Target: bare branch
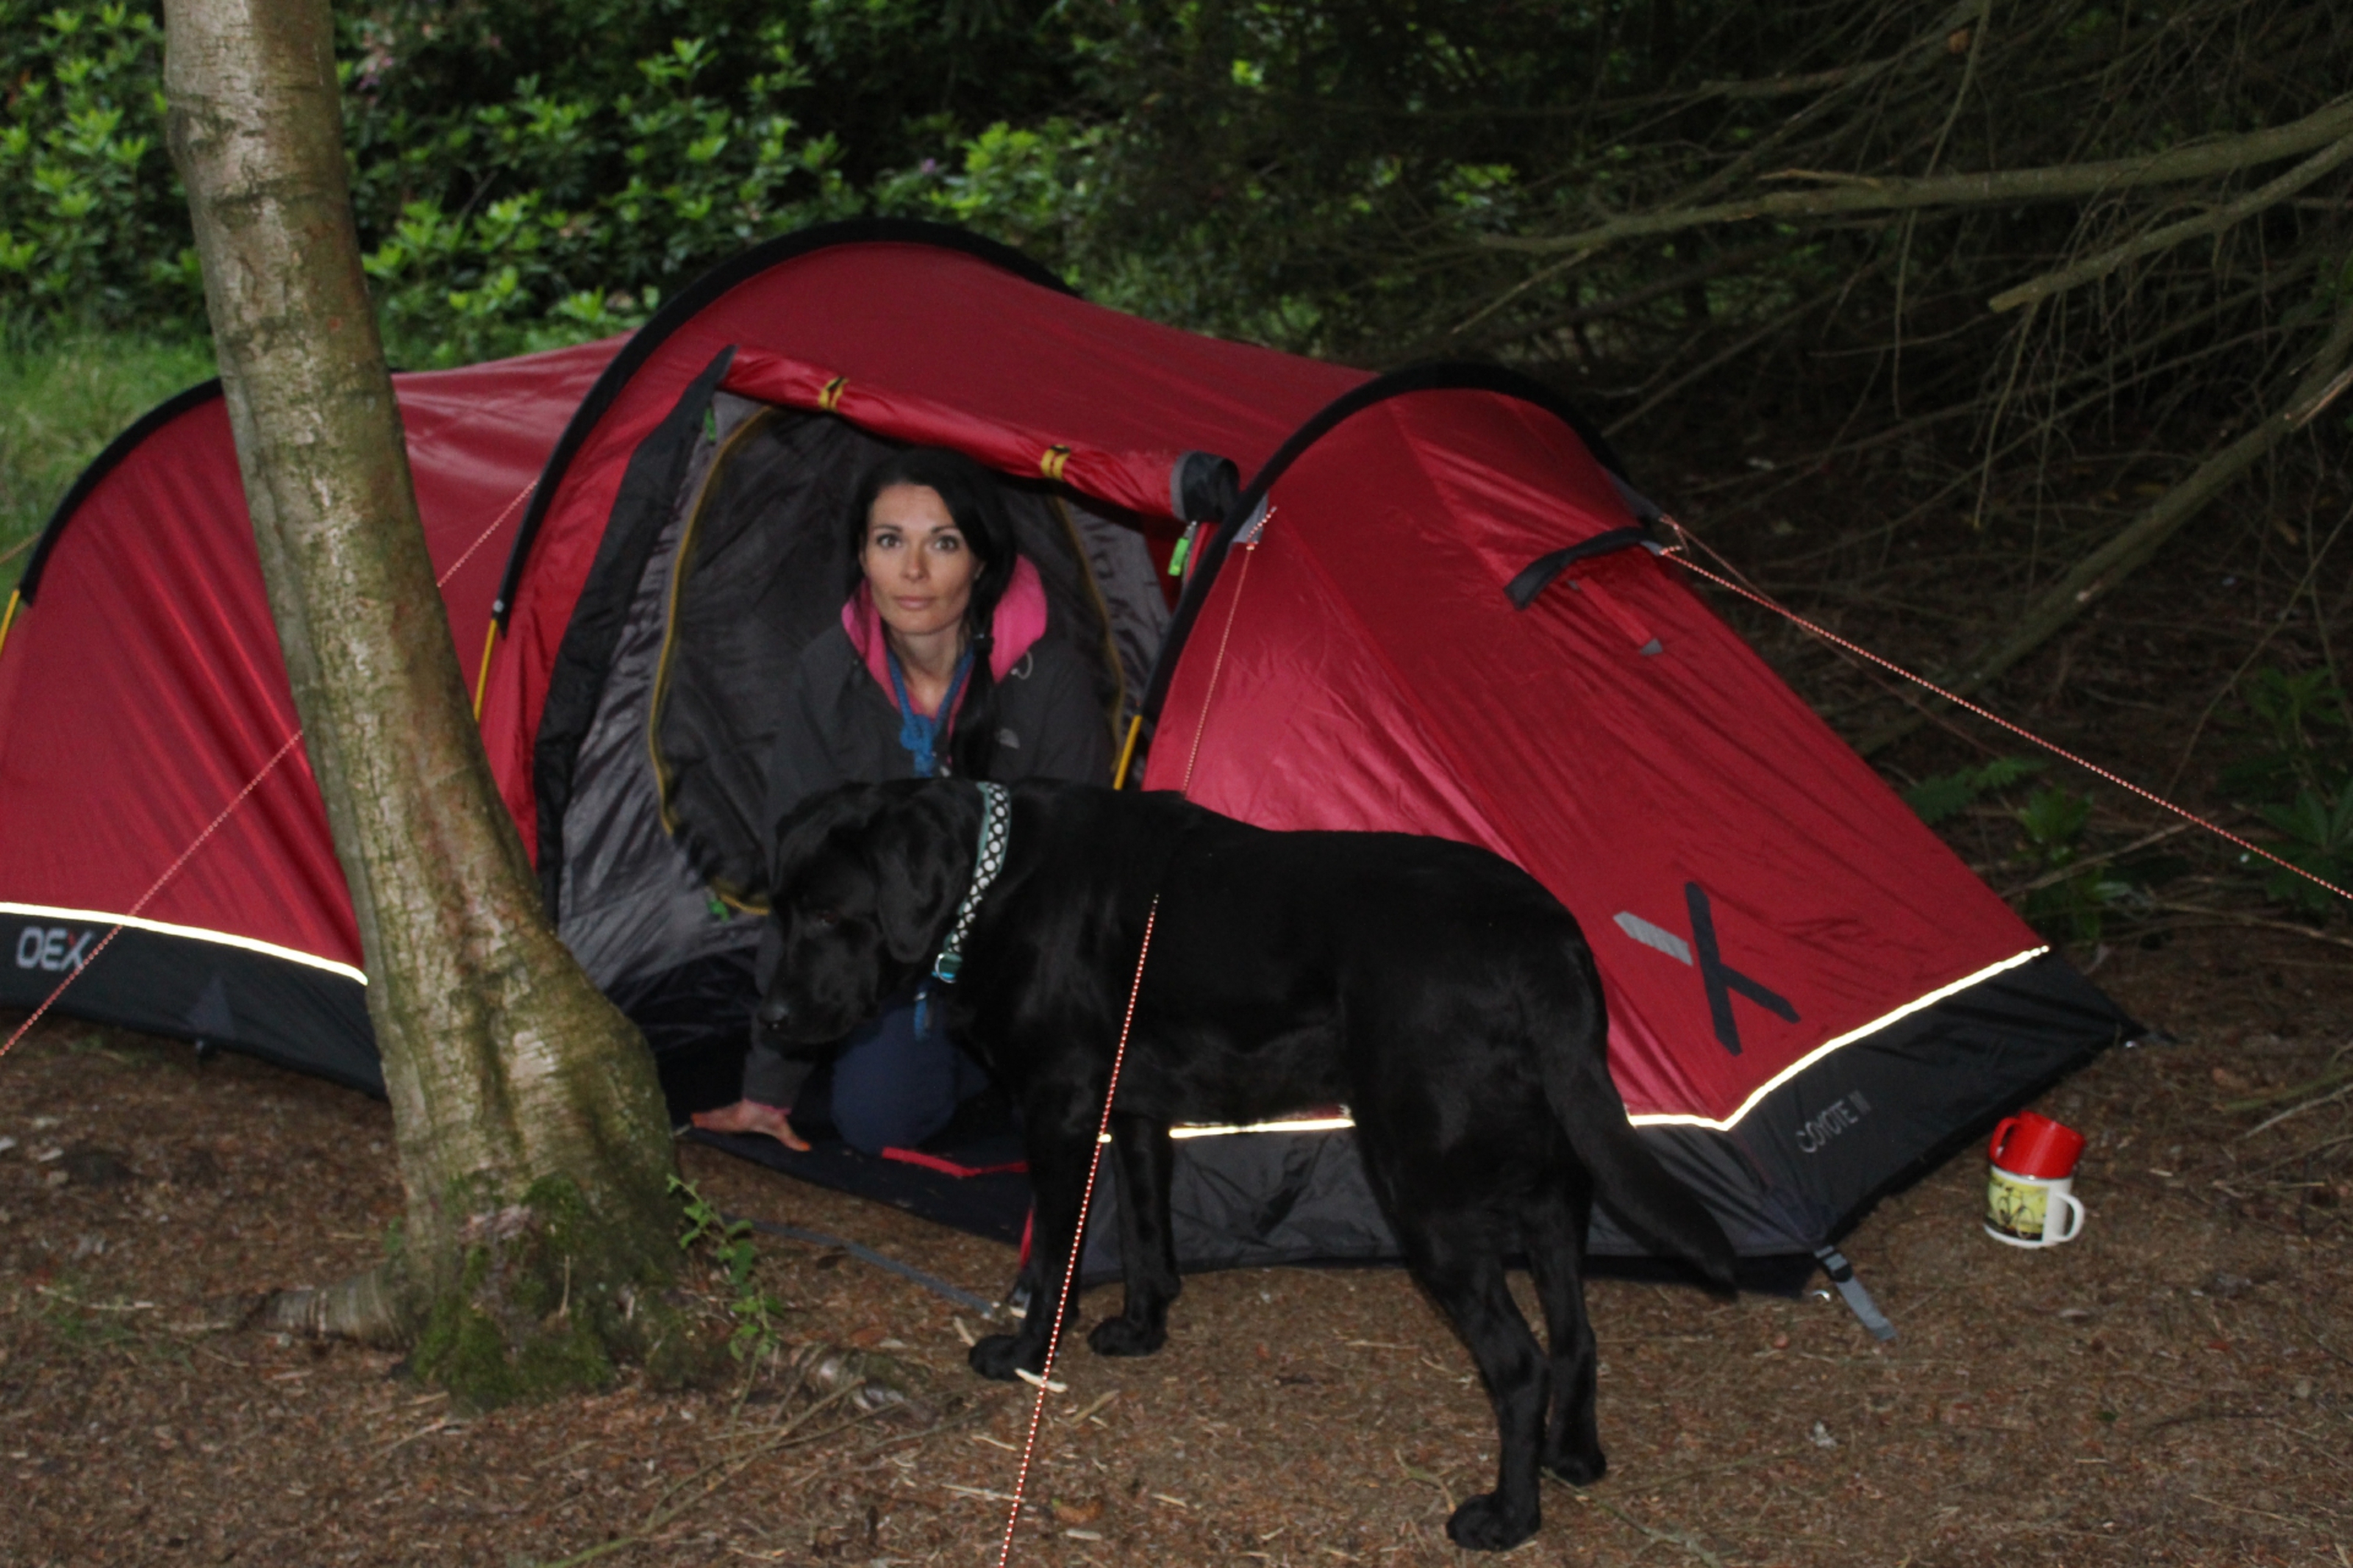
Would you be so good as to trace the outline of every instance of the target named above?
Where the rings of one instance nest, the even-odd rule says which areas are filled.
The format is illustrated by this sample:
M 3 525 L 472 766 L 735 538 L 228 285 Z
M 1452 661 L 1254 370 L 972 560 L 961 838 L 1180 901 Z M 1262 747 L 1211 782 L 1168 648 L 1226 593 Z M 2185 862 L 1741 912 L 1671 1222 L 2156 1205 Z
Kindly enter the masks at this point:
M 2166 249 L 2184 241 L 2230 227 L 2286 198 L 2353 157 L 2353 135 L 2334 142 L 2311 158 L 2245 196 L 2196 217 L 2148 233 L 2106 251 L 2024 282 L 1990 299 L 1989 308 L 1998 313 L 2054 295 L 2104 277 L 2133 259 Z
M 2138 568 L 2214 498 L 2326 405 L 2353 349 L 2353 294 L 2342 300 L 2334 323 L 2285 405 L 2264 418 L 2158 500 L 2144 514 L 2081 562 L 2025 610 L 2010 637 L 1975 660 L 1948 685 L 1957 694 L 1969 695 L 2029 654 Z M 1865 739 L 1857 749 L 1868 755 L 1916 729 L 1922 717 L 1915 714 L 1883 727 Z
M 1995 173 L 1915 178 L 1842 177 L 1828 189 L 1776 193 L 1738 201 L 1623 216 L 1565 237 L 1487 236 L 1479 242 L 1489 248 L 1533 254 L 1596 249 L 1620 241 L 1758 218 L 1821 216 L 1833 214 L 2065 200 L 2149 185 L 2202 179 L 2300 153 L 2353 133 L 2353 98 L 2340 98 L 2323 110 L 2284 126 L 2181 146 L 2140 157 Z

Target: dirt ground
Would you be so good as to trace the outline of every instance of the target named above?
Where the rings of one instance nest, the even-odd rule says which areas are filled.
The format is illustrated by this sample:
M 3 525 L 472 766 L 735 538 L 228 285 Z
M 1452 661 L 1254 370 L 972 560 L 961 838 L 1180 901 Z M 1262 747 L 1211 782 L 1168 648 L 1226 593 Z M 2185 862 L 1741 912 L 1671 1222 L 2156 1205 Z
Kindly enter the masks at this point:
M 2324 1079 L 2353 1034 L 2353 964 L 2308 937 L 2206 931 L 2107 954 L 2096 978 L 2179 1043 L 2114 1053 L 2051 1095 L 2043 1108 L 2092 1135 L 2078 1184 L 2091 1215 L 2081 1241 L 2043 1253 L 2002 1247 L 1978 1231 L 1984 1165 L 1966 1155 L 1879 1208 L 1845 1245 L 1901 1333 L 1880 1345 L 1832 1299 L 1713 1300 L 1693 1290 L 1603 1280 L 1591 1287 L 1610 1476 L 1585 1491 L 1548 1482 L 1546 1526 L 1520 1560 L 1582 1563 L 2340 1563 L 2353 1547 L 2352 1110 L 2339 1099 L 2253 1131 L 2324 1089 L 2234 1114 L 2216 1107 Z M 628 1379 L 607 1394 L 464 1419 L 398 1374 L 394 1356 L 236 1327 L 230 1301 L 260 1286 L 331 1280 L 370 1261 L 397 1202 L 384 1105 L 249 1061 L 66 1022 L 40 1027 L 0 1076 L 0 1562 L 45 1563 L 926 1563 L 995 1561 L 1030 1398 L 968 1376 L 955 1304 L 836 1249 L 769 1241 L 762 1267 L 794 1345 L 868 1346 L 917 1369 L 917 1401 L 869 1413 L 780 1366 L 737 1390 L 656 1395 Z M 1493 1428 L 1463 1352 L 1397 1270 L 1241 1271 L 1191 1279 L 1161 1357 L 1136 1363 L 1073 1356 L 1044 1430 L 1015 1561 L 1033 1563 L 1444 1563 L 1448 1501 L 1486 1487 Z M 685 1146 L 684 1172 L 725 1209 L 849 1237 L 993 1297 L 1010 1275 L 1009 1251 Z M 1116 1289 L 1089 1294 L 1089 1317 L 1116 1306 Z

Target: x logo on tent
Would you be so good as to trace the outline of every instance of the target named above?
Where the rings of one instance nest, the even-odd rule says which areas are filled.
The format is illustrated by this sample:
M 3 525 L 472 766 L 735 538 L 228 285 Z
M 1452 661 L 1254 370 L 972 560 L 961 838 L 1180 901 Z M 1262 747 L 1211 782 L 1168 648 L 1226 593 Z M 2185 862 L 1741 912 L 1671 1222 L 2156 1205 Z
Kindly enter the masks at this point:
M 1787 1022 L 1796 1023 L 1799 1016 L 1790 1003 L 1756 980 L 1724 963 L 1717 942 L 1711 906 L 1704 889 L 1696 882 L 1687 882 L 1684 888 L 1693 937 L 1690 941 L 1625 910 L 1614 916 L 1615 922 L 1630 938 L 1689 965 L 1696 964 L 1705 988 L 1715 1035 L 1730 1055 L 1741 1055 L 1742 1047 L 1731 996 L 1736 993 Z

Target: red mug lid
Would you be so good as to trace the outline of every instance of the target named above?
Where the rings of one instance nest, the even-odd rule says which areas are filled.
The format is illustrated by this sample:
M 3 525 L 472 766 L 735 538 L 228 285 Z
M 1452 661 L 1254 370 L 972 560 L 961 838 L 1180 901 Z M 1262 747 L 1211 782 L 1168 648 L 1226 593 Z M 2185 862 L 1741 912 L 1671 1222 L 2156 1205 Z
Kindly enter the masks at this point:
M 1993 1163 L 2010 1173 L 2048 1180 L 2064 1179 L 2073 1173 L 2085 1142 L 2084 1135 L 2037 1113 L 2027 1112 L 2004 1120 L 1996 1129 L 1988 1152 Z

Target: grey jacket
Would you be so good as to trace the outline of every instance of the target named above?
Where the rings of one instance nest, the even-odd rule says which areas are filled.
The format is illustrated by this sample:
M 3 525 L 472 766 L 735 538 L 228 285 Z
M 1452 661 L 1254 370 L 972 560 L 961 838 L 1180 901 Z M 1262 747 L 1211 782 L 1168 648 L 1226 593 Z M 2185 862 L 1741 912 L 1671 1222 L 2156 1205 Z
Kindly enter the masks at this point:
M 912 757 L 900 742 L 901 714 L 838 625 L 819 636 L 801 655 L 786 701 L 770 773 L 766 842 L 773 847 L 777 826 L 804 799 L 838 784 L 913 776 Z M 1095 698 L 1086 666 L 1078 655 L 1050 635 L 1031 646 L 997 685 L 998 736 L 991 778 L 1004 784 L 1035 776 L 1108 784 L 1112 763 L 1110 722 Z

